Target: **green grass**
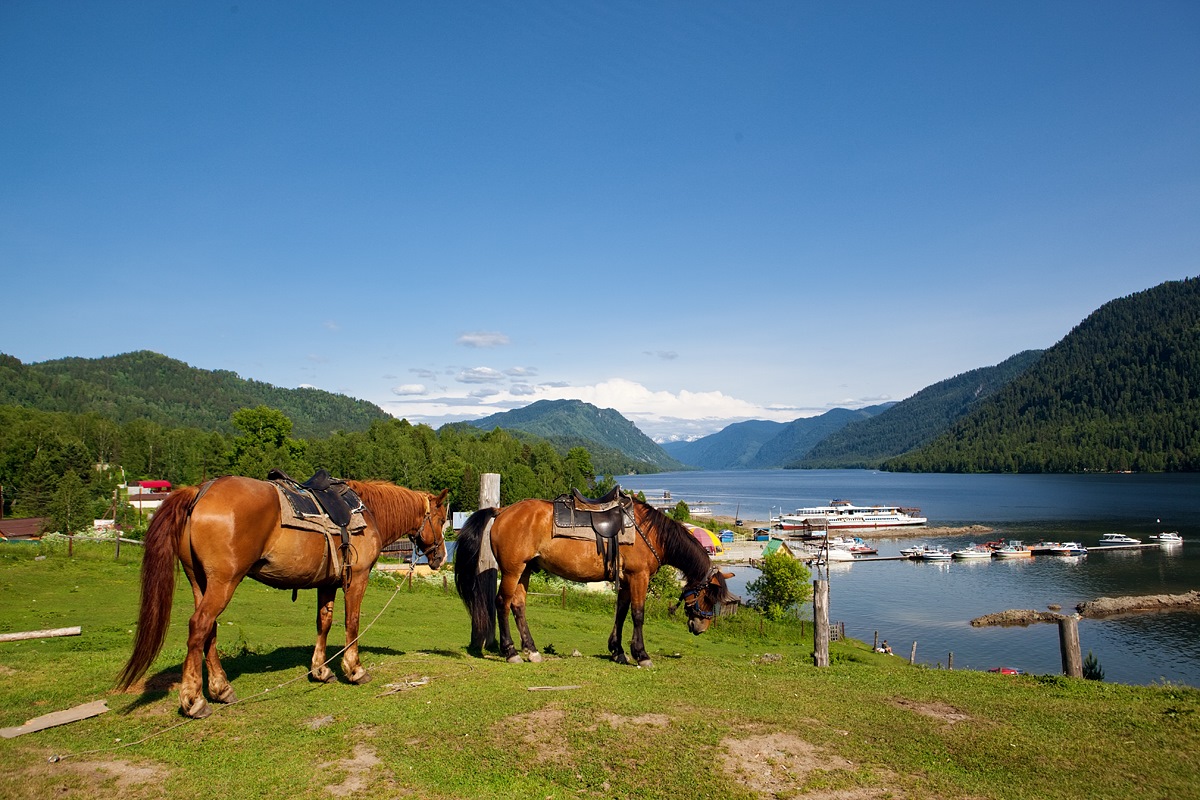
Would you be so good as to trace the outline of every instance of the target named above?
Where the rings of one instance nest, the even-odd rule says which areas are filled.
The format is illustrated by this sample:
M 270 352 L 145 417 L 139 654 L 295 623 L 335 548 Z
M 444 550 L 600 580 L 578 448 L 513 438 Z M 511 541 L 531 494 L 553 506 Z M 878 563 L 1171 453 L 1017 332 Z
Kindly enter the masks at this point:
M 1200 692 L 1181 686 L 1134 687 L 1046 676 L 1005 676 L 914 667 L 853 641 L 834 643 L 830 668 L 812 667 L 810 638 L 796 624 L 766 623 L 747 608 L 696 638 L 655 599 L 645 630 L 654 668 L 619 667 L 606 659 L 613 599 L 569 593 L 565 610 L 559 596 L 532 597 L 528 617 L 539 646 L 561 654 L 541 664 L 508 665 L 495 656 L 469 657 L 467 613 L 439 577 L 410 589 L 386 576 L 374 577 L 363 610 L 364 627 L 386 608 L 362 638 L 362 660 L 375 679 L 365 686 L 305 681 L 315 628 L 314 592 L 288 593 L 246 581 L 219 622 L 224 663 L 242 702 L 221 707 L 207 720 L 185 721 L 178 713 L 177 679 L 192 602 L 186 579 L 178 582 L 171 632 L 143 693 L 114 694 L 113 679 L 130 652 L 138 600 L 138 548 L 125 548 L 118 563 L 109 545 L 76 544 L 71 558 L 62 547 L 0 546 L 0 633 L 81 625 L 82 636 L 0 643 L 0 726 L 18 725 L 30 717 L 104 698 L 112 711 L 98 717 L 0 742 L 0 798 L 328 798 L 342 792 L 358 797 L 705 798 L 798 797 L 1073 798 L 1188 797 L 1200 786 Z M 340 621 L 330 638 L 332 653 L 344 643 Z M 429 682 L 397 692 L 387 687 L 425 680 Z M 755 754 L 738 744 L 757 741 Z M 577 689 L 530 692 L 545 686 Z

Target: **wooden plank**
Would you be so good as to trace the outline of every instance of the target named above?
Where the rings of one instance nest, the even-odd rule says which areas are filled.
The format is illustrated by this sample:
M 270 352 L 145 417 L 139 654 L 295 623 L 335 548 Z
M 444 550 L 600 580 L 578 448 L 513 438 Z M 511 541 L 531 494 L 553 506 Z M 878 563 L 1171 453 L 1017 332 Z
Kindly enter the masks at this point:
M 99 700 L 62 711 L 54 712 L 28 720 L 23 725 L 0 729 L 0 737 L 7 739 L 48 728 L 70 723 L 96 716 L 109 711 L 105 700 Z
M 81 635 L 81 626 L 75 626 L 73 627 L 61 628 L 13 633 L 0 634 L 0 642 L 14 641 L 41 638 L 46 638 Z

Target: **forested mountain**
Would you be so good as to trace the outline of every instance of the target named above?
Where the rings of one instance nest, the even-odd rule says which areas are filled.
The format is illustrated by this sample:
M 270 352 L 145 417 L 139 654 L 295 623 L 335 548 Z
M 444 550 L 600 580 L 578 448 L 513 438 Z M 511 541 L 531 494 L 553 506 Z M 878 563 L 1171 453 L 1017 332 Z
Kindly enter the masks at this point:
M 625 474 L 629 472 L 671 470 L 685 467 L 615 410 L 605 409 L 577 400 L 542 400 L 522 408 L 496 414 L 468 423 L 484 430 L 498 428 L 528 432 L 547 440 L 560 449 L 583 445 L 591 452 L 598 470 L 606 474 Z M 612 472 L 599 466 L 610 463 L 603 456 L 622 453 L 626 457 L 624 466 L 633 468 L 620 472 Z
M 372 403 L 316 389 L 286 389 L 239 377 L 234 371 L 200 369 L 150 351 L 137 351 L 116 356 L 91 359 L 70 358 L 27 364 L 11 356 L 0 354 L 0 404 L 79 414 L 93 412 L 121 424 L 141 419 L 170 427 L 192 427 L 229 434 L 236 432 L 230 421 L 233 411 L 263 405 L 282 410 L 292 421 L 296 435 L 303 437 L 324 436 L 339 430 L 365 430 L 372 422 L 392 418 Z
M 1200 277 L 1172 282 L 1107 303 L 1084 320 L 1029 369 L 924 448 L 885 462 L 885 469 L 963 472 L 1194 471 L 1200 469 Z
M 971 370 L 927 387 L 875 416 L 854 421 L 820 441 L 802 458 L 785 466 L 793 468 L 877 468 L 887 458 L 908 452 L 929 442 L 995 392 L 1012 381 L 1038 360 L 1044 351 L 1029 350 L 1011 357 L 998 365 Z
M 887 410 L 893 404 L 889 403 L 853 410 L 837 408 L 816 417 L 798 419 L 788 424 L 773 438 L 764 444 L 747 466 L 756 469 L 777 468 L 801 458 L 820 442 L 853 422 L 868 419 Z

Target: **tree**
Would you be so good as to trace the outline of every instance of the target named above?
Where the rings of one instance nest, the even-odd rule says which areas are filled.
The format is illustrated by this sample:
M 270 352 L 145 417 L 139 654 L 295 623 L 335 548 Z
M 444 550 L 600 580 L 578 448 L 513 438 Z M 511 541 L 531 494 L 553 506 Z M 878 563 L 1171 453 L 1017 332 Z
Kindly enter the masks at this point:
M 232 471 L 237 474 L 263 479 L 272 467 L 281 469 L 299 479 L 303 479 L 312 470 L 305 458 L 304 443 L 291 438 L 292 422 L 282 411 L 264 406 L 253 408 L 244 408 L 234 412 L 230 420 L 244 433 L 233 440 Z
M 87 528 L 93 519 L 92 496 L 77 473 L 69 471 L 59 480 L 49 505 L 49 528 L 65 534 L 72 534 Z
M 747 586 L 752 605 L 757 608 L 770 620 L 777 621 L 785 617 L 798 605 L 811 598 L 810 572 L 801 562 L 780 550 L 765 556 L 761 563 L 761 575 Z
M 1104 679 L 1104 671 L 1100 663 L 1090 649 L 1087 656 L 1084 660 L 1082 666 L 1082 675 L 1085 679 L 1103 681 Z

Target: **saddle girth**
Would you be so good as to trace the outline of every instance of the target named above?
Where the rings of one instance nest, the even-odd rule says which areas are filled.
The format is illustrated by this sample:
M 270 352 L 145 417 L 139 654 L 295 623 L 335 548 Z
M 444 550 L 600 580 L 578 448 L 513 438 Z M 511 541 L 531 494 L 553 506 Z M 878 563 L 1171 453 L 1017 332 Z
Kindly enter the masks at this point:
M 553 501 L 554 523 L 557 528 L 591 528 L 594 534 L 597 554 L 602 558 L 606 580 L 618 580 L 620 572 L 619 537 L 625 529 L 633 527 L 632 506 L 633 498 L 623 494 L 618 486 L 599 499 L 587 498 L 574 488 L 570 495 L 561 495 Z

